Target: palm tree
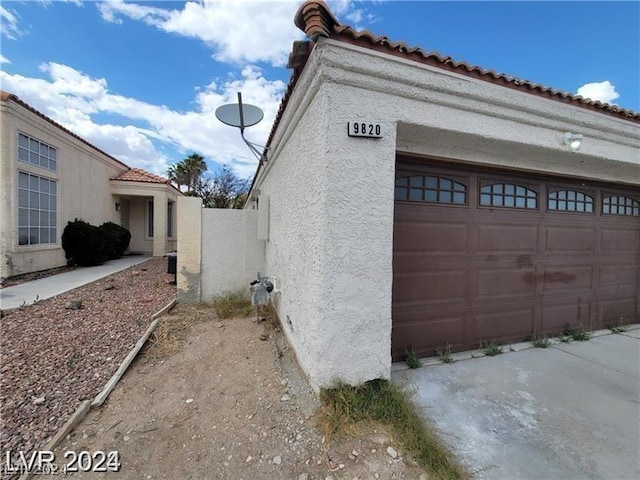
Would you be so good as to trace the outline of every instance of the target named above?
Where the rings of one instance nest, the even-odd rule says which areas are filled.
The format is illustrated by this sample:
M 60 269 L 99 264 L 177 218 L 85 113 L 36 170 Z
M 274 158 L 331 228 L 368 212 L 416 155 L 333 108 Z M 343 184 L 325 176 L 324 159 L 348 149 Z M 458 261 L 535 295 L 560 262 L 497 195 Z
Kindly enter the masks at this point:
M 196 153 L 192 153 L 180 162 L 170 166 L 167 172 L 169 180 L 176 184 L 179 190 L 183 185 L 187 187 L 187 194 L 194 194 L 197 192 L 202 180 L 202 175 L 207 169 L 207 164 L 202 155 Z
M 181 162 L 186 176 L 188 179 L 188 192 L 196 192 L 200 184 L 202 175 L 207 169 L 207 164 L 202 155 L 196 153 L 192 153 Z
M 182 186 L 189 186 L 189 178 L 185 171 L 184 166 L 181 162 L 169 166 L 167 173 L 168 179 L 172 182 L 177 186 L 178 190 L 182 190 Z

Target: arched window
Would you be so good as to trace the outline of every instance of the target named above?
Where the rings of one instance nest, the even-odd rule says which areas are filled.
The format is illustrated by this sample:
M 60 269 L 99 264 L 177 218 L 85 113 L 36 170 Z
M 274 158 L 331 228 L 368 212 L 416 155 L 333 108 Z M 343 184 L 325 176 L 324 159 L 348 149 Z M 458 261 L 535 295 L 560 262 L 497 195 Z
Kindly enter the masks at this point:
M 463 205 L 467 203 L 467 188 L 464 184 L 445 177 L 422 175 L 412 175 L 403 177 L 397 178 L 395 184 L 395 199 L 398 200 L 452 204 L 459 204 Z
M 520 185 L 500 183 L 486 185 L 481 188 L 480 204 L 484 206 L 510 207 L 524 209 L 537 209 L 537 194 L 535 191 Z
M 603 200 L 602 211 L 603 214 L 621 215 L 630 216 L 640 216 L 640 203 L 632 198 L 620 195 L 605 196 Z
M 594 198 L 587 194 L 579 191 L 569 190 L 561 190 L 559 191 L 550 192 L 548 198 L 548 210 L 594 213 Z

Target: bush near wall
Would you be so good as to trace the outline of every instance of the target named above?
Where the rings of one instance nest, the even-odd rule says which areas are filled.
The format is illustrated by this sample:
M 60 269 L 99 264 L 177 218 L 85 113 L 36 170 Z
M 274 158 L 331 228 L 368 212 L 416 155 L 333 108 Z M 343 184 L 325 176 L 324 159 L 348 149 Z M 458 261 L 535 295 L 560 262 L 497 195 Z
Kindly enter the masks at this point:
M 128 248 L 131 238 L 131 233 L 123 227 L 112 222 L 106 222 L 99 227 L 108 238 L 107 247 L 106 247 L 109 260 L 120 258 Z
M 103 264 L 106 260 L 120 258 L 128 246 L 131 236 L 129 231 L 111 222 L 107 222 L 100 227 L 95 226 L 76 218 L 73 222 L 69 222 L 65 228 L 62 237 L 62 245 L 69 265 L 92 266 Z

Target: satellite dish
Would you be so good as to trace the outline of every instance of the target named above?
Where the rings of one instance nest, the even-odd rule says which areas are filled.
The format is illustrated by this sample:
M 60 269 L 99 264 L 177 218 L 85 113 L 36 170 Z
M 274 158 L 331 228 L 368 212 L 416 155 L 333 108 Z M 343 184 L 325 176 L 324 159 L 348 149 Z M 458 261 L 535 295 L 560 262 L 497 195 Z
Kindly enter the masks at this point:
M 241 136 L 243 140 L 260 162 L 267 160 L 266 153 L 267 148 L 248 141 L 244 136 L 244 131 L 245 127 L 249 127 L 257 124 L 263 119 L 264 115 L 263 111 L 257 106 L 242 103 L 242 99 L 241 92 L 238 92 L 238 103 L 223 105 L 216 109 L 215 115 L 218 120 L 227 125 L 240 128 Z M 260 152 L 257 147 L 261 147 L 264 152 Z
M 215 117 L 223 123 L 235 127 L 249 127 L 258 124 L 264 117 L 263 111 L 258 107 L 248 104 L 229 104 L 221 106 L 215 110 Z

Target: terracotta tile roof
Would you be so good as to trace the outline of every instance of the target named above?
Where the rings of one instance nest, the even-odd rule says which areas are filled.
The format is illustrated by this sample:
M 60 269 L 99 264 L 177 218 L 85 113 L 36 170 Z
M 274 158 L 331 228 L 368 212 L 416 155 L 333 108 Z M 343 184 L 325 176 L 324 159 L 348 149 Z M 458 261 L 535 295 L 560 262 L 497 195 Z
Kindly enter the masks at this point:
M 441 55 L 435 52 L 429 52 L 417 47 L 410 47 L 402 42 L 393 42 L 385 36 L 379 36 L 367 31 L 357 31 L 349 26 L 340 24 L 322 0 L 311 0 L 304 3 L 299 9 L 295 17 L 295 24 L 313 41 L 321 36 L 360 46 L 451 71 L 554 100 L 575 105 L 636 122 L 640 122 L 640 113 L 598 101 L 595 101 L 528 81 L 512 77 L 463 62 L 457 62 L 450 57 Z
M 445 69 L 539 96 L 593 110 L 627 120 L 640 123 L 640 113 L 557 90 L 528 81 L 512 77 L 463 62 L 456 62 L 450 57 L 446 57 L 434 52 L 429 53 L 418 47 L 410 47 L 402 42 L 393 42 L 385 36 L 379 36 L 367 31 L 357 31 L 349 26 L 340 24 L 327 5 L 321 0 L 308 0 L 299 7 L 294 19 L 295 25 L 310 38 L 311 42 L 294 42 L 293 50 L 289 57 L 288 68 L 292 68 L 293 72 L 282 99 L 263 153 L 267 153 L 296 84 L 317 39 L 321 36 L 368 48 L 407 59 Z M 262 165 L 259 164 L 251 186 L 252 190 Z
M 20 99 L 19 97 L 12 93 L 0 90 L 0 100 L 3 102 L 8 102 L 10 101 L 24 108 L 50 123 L 61 130 L 98 152 L 128 169 L 130 167 L 84 139 L 61 125 L 49 117 L 40 112 Z
M 116 177 L 111 180 L 120 181 L 128 181 L 149 183 L 164 184 L 170 184 L 169 180 L 165 178 L 151 173 L 139 168 L 132 168 L 127 171 L 122 173 Z

